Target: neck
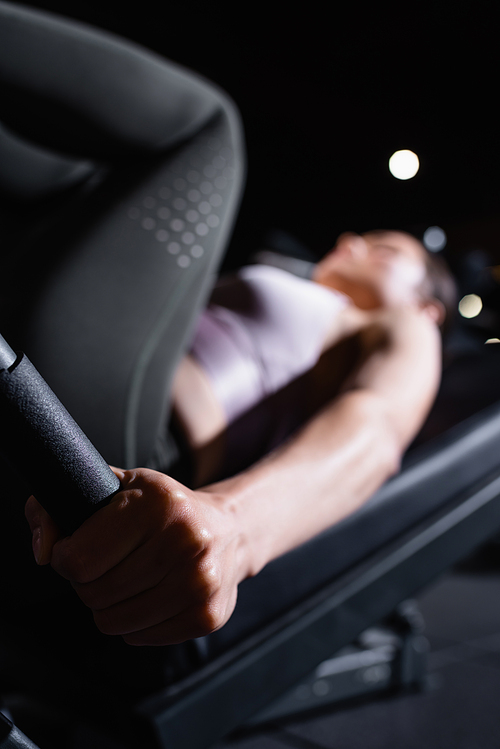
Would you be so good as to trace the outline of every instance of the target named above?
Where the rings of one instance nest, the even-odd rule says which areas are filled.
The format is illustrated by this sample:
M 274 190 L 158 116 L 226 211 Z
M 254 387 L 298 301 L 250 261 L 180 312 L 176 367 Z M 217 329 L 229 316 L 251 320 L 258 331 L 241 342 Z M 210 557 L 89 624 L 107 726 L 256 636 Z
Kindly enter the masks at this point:
M 373 291 L 373 290 L 358 283 L 352 282 L 348 279 L 331 271 L 326 273 L 322 265 L 316 265 L 312 276 L 312 280 L 317 283 L 340 292 L 350 298 L 354 305 L 363 310 L 371 310 L 380 308 L 381 304 L 380 300 Z

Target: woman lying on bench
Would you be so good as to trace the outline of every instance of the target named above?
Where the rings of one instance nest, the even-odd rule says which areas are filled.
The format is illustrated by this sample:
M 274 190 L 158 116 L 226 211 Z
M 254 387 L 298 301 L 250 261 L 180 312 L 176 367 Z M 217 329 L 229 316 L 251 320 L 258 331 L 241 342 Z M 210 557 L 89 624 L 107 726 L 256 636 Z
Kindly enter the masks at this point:
M 354 511 L 397 471 L 403 454 L 422 424 L 440 385 L 441 328 L 454 304 L 454 284 L 444 268 L 412 235 L 393 231 L 373 231 L 363 235 L 342 234 L 331 252 L 314 267 L 310 280 L 268 266 L 249 266 L 219 284 L 207 310 L 202 314 L 188 355 L 181 362 L 173 388 L 173 433 L 184 457 L 153 469 L 116 470 L 123 488 L 110 504 L 90 518 L 71 537 L 61 538 L 56 526 L 33 497 L 26 506 L 37 563 L 50 565 L 72 584 L 82 601 L 92 609 L 97 627 L 106 634 L 121 635 L 127 643 L 138 645 L 168 645 L 208 634 L 226 624 L 235 606 L 239 582 L 258 573 L 269 561 L 294 548 Z

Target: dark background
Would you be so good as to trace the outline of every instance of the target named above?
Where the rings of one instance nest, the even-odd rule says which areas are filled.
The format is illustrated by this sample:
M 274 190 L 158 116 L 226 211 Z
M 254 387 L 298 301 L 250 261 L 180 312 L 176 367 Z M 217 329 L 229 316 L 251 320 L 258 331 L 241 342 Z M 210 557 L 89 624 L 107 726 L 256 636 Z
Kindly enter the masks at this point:
M 223 87 L 235 100 L 243 116 L 248 150 L 248 182 L 240 216 L 228 256 L 228 265 L 235 264 L 259 247 L 271 228 L 288 232 L 317 256 L 329 249 L 340 231 L 376 228 L 404 228 L 420 232 L 431 224 L 444 227 L 449 239 L 445 254 L 461 281 L 461 292 L 480 291 L 492 311 L 500 307 L 494 266 L 500 262 L 498 108 L 499 26 L 494 4 L 463 0 L 436 0 L 433 4 L 302 2 L 295 5 L 274 0 L 245 3 L 210 0 L 172 3 L 149 0 L 119 6 L 99 0 L 38 0 L 30 4 L 58 12 L 122 35 L 199 72 Z M 393 178 L 388 169 L 389 155 L 403 147 L 417 152 L 422 167 L 416 177 L 404 182 Z M 485 324 L 492 336 L 500 333 L 496 311 Z
M 30 3 L 123 35 L 206 76 L 228 91 L 242 112 L 248 148 L 248 181 L 240 215 L 228 256 L 228 265 L 236 264 L 260 246 L 271 229 L 286 231 L 318 256 L 329 249 L 339 231 L 387 227 L 423 231 L 429 225 L 441 225 L 449 239 L 445 254 L 459 280 L 461 293 L 480 292 L 486 306 L 480 316 L 466 324 L 461 346 L 466 349 L 472 337 L 487 353 L 485 367 L 478 367 L 474 357 L 463 357 L 457 369 L 449 368 L 442 399 L 445 408 L 430 415 L 430 435 L 449 425 L 442 413 L 447 410 L 456 421 L 499 397 L 500 346 L 483 346 L 487 337 L 500 336 L 500 178 L 498 82 L 500 43 L 497 3 L 468 0 L 435 0 L 431 3 L 337 2 L 231 2 L 216 0 L 142 0 L 118 6 L 106 0 L 35 0 Z M 367 711 L 345 711 L 312 723 L 297 725 L 268 740 L 274 746 L 328 746 L 360 736 L 362 746 L 444 746 L 498 746 L 498 662 L 479 647 L 481 636 L 491 649 L 491 632 L 500 632 L 494 604 L 498 599 L 498 578 L 490 576 L 477 593 L 477 580 L 467 581 L 449 593 L 441 587 L 424 609 L 434 650 L 448 646 L 452 658 L 443 660 L 447 689 L 380 705 L 376 703 Z M 415 178 L 404 183 L 391 177 L 387 166 L 390 155 L 400 147 L 415 150 L 422 167 Z M 24 523 L 13 506 L 13 522 Z M 256 739 L 260 747 L 269 745 L 265 737 Z M 468 637 L 469 646 L 456 646 Z

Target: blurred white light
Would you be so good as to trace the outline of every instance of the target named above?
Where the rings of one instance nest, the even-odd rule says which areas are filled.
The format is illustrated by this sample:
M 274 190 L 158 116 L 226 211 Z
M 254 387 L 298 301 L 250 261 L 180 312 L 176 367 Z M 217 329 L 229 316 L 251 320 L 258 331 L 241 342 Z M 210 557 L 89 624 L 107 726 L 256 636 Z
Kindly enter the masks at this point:
M 431 226 L 426 229 L 423 236 L 423 244 L 430 252 L 438 252 L 446 246 L 447 240 L 445 232 L 439 226 Z
M 500 339 L 498 338 L 490 338 L 485 341 L 486 344 L 493 344 L 500 343 Z
M 416 154 L 409 150 L 398 150 L 389 158 L 389 169 L 392 175 L 398 179 L 403 180 L 407 180 L 415 176 L 419 169 L 419 160 Z
M 482 309 L 483 305 L 481 298 L 475 294 L 470 294 L 463 297 L 460 301 L 458 306 L 459 312 L 462 316 L 469 319 L 478 316 Z

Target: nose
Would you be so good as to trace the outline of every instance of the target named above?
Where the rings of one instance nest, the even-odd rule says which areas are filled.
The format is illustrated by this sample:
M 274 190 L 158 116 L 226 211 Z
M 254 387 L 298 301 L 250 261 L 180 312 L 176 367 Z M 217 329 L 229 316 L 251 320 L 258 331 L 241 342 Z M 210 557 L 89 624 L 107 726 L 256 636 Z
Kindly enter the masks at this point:
M 353 257 L 360 260 L 366 258 L 368 251 L 367 244 L 362 236 L 353 232 L 345 232 L 337 239 L 337 248 L 342 252 L 348 253 Z

